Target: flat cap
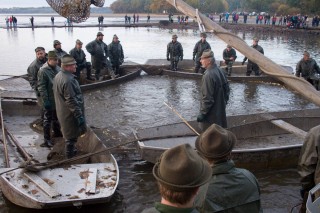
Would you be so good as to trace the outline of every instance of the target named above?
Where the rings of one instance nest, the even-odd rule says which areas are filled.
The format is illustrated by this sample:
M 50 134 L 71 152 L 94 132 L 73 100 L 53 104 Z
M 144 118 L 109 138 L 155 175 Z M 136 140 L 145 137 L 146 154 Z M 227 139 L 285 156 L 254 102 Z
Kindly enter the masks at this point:
M 58 45 L 62 43 L 58 40 L 54 40 L 53 43 L 53 45 Z
M 49 51 L 48 54 L 48 59 L 57 59 L 58 57 L 55 51 Z
M 76 44 L 83 44 L 83 42 L 81 42 L 78 38 L 76 41 Z
M 36 54 L 38 51 L 45 51 L 45 48 L 43 47 L 36 47 L 35 50 Z
M 171 36 L 173 37 L 171 38 L 177 38 L 179 37 L 175 34 Z
M 99 32 L 98 31 L 97 36 L 103 36 L 105 35 L 101 32 Z
M 311 54 L 307 51 L 304 51 L 303 55 L 305 55 L 309 57 L 310 55 Z
M 71 65 L 76 64 L 76 61 L 75 60 L 71 55 L 67 54 L 65 55 L 61 58 L 61 64 L 64 65 Z
M 201 59 L 206 58 L 213 58 L 214 56 L 214 54 L 212 50 L 211 49 L 208 49 L 204 50 L 201 56 Z

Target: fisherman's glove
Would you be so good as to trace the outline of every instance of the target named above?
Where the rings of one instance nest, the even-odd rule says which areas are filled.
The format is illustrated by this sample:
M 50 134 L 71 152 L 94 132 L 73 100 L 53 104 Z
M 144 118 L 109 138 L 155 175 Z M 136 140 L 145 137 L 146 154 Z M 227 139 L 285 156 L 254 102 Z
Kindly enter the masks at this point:
M 205 115 L 201 113 L 197 116 L 197 122 L 204 122 L 206 119 L 206 115 Z
M 170 59 L 171 58 L 167 57 L 167 61 L 170 61 Z
M 45 109 L 48 110 L 52 109 L 51 108 L 51 104 L 49 100 L 45 100 L 43 104 Z

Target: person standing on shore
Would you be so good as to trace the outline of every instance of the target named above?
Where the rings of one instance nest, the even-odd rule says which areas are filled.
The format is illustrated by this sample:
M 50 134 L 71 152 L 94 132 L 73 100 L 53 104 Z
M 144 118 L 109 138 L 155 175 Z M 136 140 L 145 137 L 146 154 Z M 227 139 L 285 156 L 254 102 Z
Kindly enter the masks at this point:
M 283 16 L 281 15 L 279 19 L 278 25 L 283 25 Z
M 275 26 L 277 19 L 278 18 L 274 15 L 272 18 L 272 26 Z
M 8 27 L 9 29 L 9 20 L 8 15 L 5 19 L 7 29 Z
M 226 110 L 226 106 L 229 99 L 229 95 L 230 91 L 229 84 L 225 75 L 225 74 L 216 64 L 213 52 L 209 49 L 204 51 L 201 57 L 201 64 L 206 70 L 202 78 L 202 82 L 200 92 L 201 96 L 200 103 L 200 110 L 197 120 L 200 124 L 202 132 L 206 130 L 210 126 L 215 123 L 224 128 L 227 128 Z
M 174 34 L 172 37 L 172 41 L 167 45 L 167 60 L 171 62 L 171 70 L 176 71 L 177 71 L 178 67 L 177 68 L 179 60 L 183 61 L 183 49 L 181 43 L 177 41 L 178 36 Z
M 54 51 L 48 51 L 48 59 L 47 63 L 43 65 L 40 69 L 38 73 L 38 89 L 42 103 L 42 108 L 44 111 L 43 132 L 44 136 L 44 143 L 39 146 L 46 147 L 52 147 L 53 143 L 51 139 L 51 126 L 53 131 L 53 137 L 61 137 L 62 135 L 60 129 L 60 124 L 59 124 L 56 112 L 56 107 L 54 98 L 53 87 L 53 80 L 60 70 L 60 67 L 57 65 L 58 61 L 58 57 Z
M 136 16 L 134 12 L 133 17 L 133 24 L 137 23 L 136 22 Z
M 52 25 L 54 25 L 54 15 L 53 17 L 52 15 L 51 20 Z
M 251 74 L 253 70 L 255 74 L 255 76 L 259 76 L 260 74 L 260 70 L 258 65 L 250 60 L 248 60 L 247 69 L 246 75 L 248 76 L 252 75 Z M 264 52 L 263 48 L 259 45 L 258 46 L 259 39 L 255 37 L 253 39 L 253 44 L 254 45 L 250 46 L 262 54 L 264 54 Z M 246 56 L 243 60 L 242 65 L 244 65 L 244 64 L 247 59 L 247 57 Z
M 205 32 L 201 32 L 200 35 L 201 39 L 197 42 L 193 50 L 193 60 L 195 63 L 194 73 L 198 73 L 200 69 L 200 73 L 204 73 L 204 69 L 201 66 L 201 64 L 200 59 L 202 54 L 204 50 L 211 49 L 211 48 L 210 44 L 206 41 L 207 35 Z
M 319 86 L 319 79 L 316 79 L 315 77 L 315 73 L 320 74 L 320 69 L 316 61 L 312 58 L 310 56 L 309 52 L 305 51 L 304 50 L 303 57 L 298 63 L 296 67 L 296 71 L 295 75 L 298 77 L 302 77 L 311 84 L 318 90 L 320 89 Z
M 84 135 L 87 131 L 87 127 L 85 118 L 84 103 L 84 99 L 78 81 L 74 77 L 73 73 L 76 72 L 76 62 L 72 56 L 67 54 L 68 55 L 63 56 L 61 60 L 62 69 L 56 76 L 53 82 L 54 97 L 57 111 L 57 115 L 61 125 L 61 129 L 63 136 L 65 140 L 65 154 L 68 159 L 73 157 L 77 154 L 77 150 L 75 146 L 77 142 L 78 137 Z
M 12 24 L 13 18 L 12 17 L 14 16 L 10 16 L 9 18 L 9 22 L 10 28 L 12 28 Z
M 109 53 L 109 57 L 112 67 L 113 70 L 116 75 L 120 75 L 120 66 L 124 61 L 124 55 L 122 46 L 120 43 L 118 36 L 115 34 L 112 41 L 108 46 Z
M 126 13 L 125 18 L 125 23 L 126 25 L 128 21 L 128 17 Z
M 248 15 L 247 13 L 244 13 L 243 18 L 244 16 L 244 23 L 246 24 L 247 23 L 247 19 Z
M 231 76 L 232 70 L 232 68 L 233 64 L 237 57 L 236 52 L 232 47 L 231 45 L 227 45 L 227 47 L 223 52 L 223 58 L 227 67 L 226 69 L 228 77 L 229 76 Z
M 150 21 L 150 14 L 148 14 L 147 17 L 147 23 L 151 22 Z
M 14 15 L 13 17 L 13 27 L 16 28 L 17 26 L 17 19 Z
M 31 25 L 33 28 L 34 26 L 34 17 L 32 15 L 30 19 Z
M 139 23 L 139 14 L 137 14 L 136 19 L 137 21 L 135 22 Z

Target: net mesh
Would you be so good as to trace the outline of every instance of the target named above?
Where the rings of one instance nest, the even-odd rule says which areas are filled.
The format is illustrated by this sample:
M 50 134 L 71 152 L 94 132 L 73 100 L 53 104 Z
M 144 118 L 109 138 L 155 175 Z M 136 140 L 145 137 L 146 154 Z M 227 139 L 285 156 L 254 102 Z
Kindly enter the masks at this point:
M 78 22 L 83 22 L 89 18 L 90 14 L 90 5 L 92 4 L 98 7 L 102 7 L 104 4 L 104 0 L 46 0 L 47 2 L 57 13 L 66 18 L 68 18 L 73 22 L 80 23 Z

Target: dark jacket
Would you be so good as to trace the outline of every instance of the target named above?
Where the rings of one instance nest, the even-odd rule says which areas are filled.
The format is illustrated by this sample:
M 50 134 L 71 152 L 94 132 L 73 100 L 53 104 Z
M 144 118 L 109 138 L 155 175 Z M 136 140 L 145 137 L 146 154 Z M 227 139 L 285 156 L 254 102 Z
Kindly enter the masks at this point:
M 182 46 L 180 42 L 176 41 L 177 42 L 172 42 L 168 43 L 167 48 L 167 59 L 170 55 L 170 59 L 173 60 L 173 58 L 177 57 L 178 59 L 179 57 L 183 58 L 183 50 Z
M 104 63 L 106 63 L 106 60 L 108 56 L 108 46 L 102 41 L 95 39 L 95 40 L 87 44 L 86 47 L 87 51 L 91 54 L 91 62 L 94 68 L 96 69 L 100 69 L 102 68 Z
M 79 51 L 76 47 L 74 48 L 71 50 L 70 50 L 69 54 L 76 60 L 77 64 L 77 66 L 85 65 L 86 61 L 86 55 L 82 49 L 79 49 Z
M 112 65 L 121 65 L 123 63 L 124 57 L 123 49 L 121 43 L 120 45 L 120 41 L 116 43 L 115 42 L 111 42 L 108 46 L 109 54 L 109 58 Z
M 28 80 L 33 90 L 35 90 L 37 97 L 41 96 L 40 95 L 37 88 L 38 82 L 38 72 L 41 67 L 45 64 L 47 60 L 45 58 L 45 61 L 41 61 L 37 59 L 35 59 L 29 66 L 27 70 L 28 76 Z
M 254 46 L 255 45 L 250 46 L 255 49 L 262 54 L 264 54 L 264 51 L 262 47 L 258 45 Z M 247 57 L 245 57 L 243 61 L 246 61 L 247 59 Z M 253 62 L 249 60 L 248 63 L 253 63 Z
M 260 190 L 259 185 L 255 177 L 252 173 L 247 170 L 243 169 L 235 168 L 234 162 L 231 160 L 221 163 L 217 164 L 212 167 L 212 177 L 209 183 L 201 187 L 195 201 L 195 204 L 198 210 L 202 213 L 212 212 L 235 213 L 257 213 L 262 211 L 260 200 Z
M 231 61 L 235 61 L 237 57 L 236 52 L 232 47 L 229 52 L 227 49 L 227 47 L 223 52 L 223 58 L 225 61 L 227 63 Z M 233 57 L 233 60 L 230 60 L 231 57 Z
M 56 51 L 55 52 L 60 60 L 61 60 L 62 57 L 67 54 L 67 52 L 61 49 L 55 49 L 52 51 Z
M 51 106 L 51 109 L 55 109 L 55 103 L 53 91 L 53 80 L 60 70 L 60 68 L 61 67 L 57 66 L 54 68 L 51 67 L 47 64 L 49 63 L 45 63 L 40 69 L 38 73 L 38 89 L 42 102 L 42 106 L 44 110 L 44 102 L 49 101 Z
M 226 110 L 226 106 L 229 99 L 229 90 L 230 92 L 229 84 L 225 75 L 223 71 L 214 64 L 207 69 L 204 74 L 202 78 L 201 90 L 200 111 L 201 114 L 206 115 L 207 122 L 211 124 L 215 123 L 225 128 L 227 127 Z
M 194 208 L 180 208 L 174 207 L 159 203 L 155 203 L 155 207 L 147 209 L 141 212 L 144 213 L 177 213 L 200 213 Z
M 61 126 L 61 130 L 65 139 L 72 139 L 77 138 L 80 134 L 77 118 L 84 117 L 84 101 L 80 86 L 74 75 L 72 73 L 62 70 L 56 75 L 53 84 L 53 88 L 56 105 L 57 116 Z
M 300 77 L 300 74 L 303 78 L 307 79 L 309 79 L 316 73 L 320 73 L 320 69 L 318 65 L 314 59 L 310 58 L 306 61 L 302 59 L 299 61 L 296 67 L 296 71 L 295 75 L 298 77 Z
M 195 57 L 196 61 L 200 61 L 200 58 L 204 50 L 209 49 L 211 49 L 211 47 L 209 43 L 207 41 L 203 42 L 201 41 L 203 40 L 201 40 L 197 42 L 193 50 L 193 57 Z

